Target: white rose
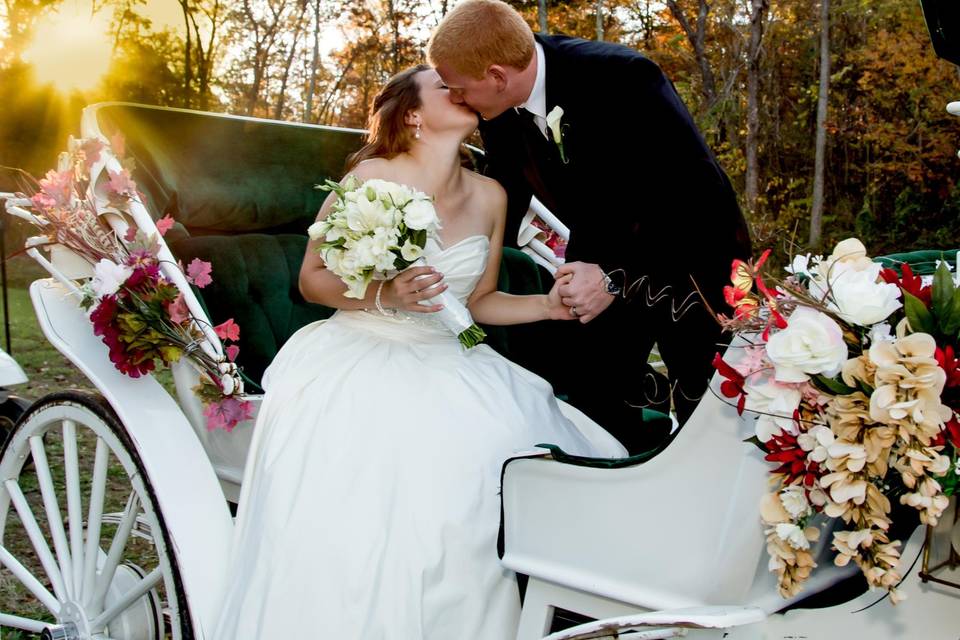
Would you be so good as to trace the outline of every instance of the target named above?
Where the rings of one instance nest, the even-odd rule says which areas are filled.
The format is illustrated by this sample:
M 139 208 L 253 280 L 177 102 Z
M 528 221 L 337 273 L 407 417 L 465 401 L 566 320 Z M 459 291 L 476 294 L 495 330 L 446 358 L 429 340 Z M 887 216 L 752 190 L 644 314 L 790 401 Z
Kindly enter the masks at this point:
M 784 508 L 794 520 L 811 514 L 811 508 L 806 496 L 804 488 L 796 485 L 792 485 L 783 489 L 780 493 L 780 500 Z
M 759 385 L 746 385 L 747 394 L 745 404 L 747 410 L 757 412 L 761 414 L 757 420 L 756 427 L 756 436 L 763 442 L 767 442 L 775 435 L 779 435 L 783 432 L 796 434 L 796 426 L 793 419 L 794 412 L 799 406 L 802 397 L 800 391 L 795 388 L 770 382 Z
M 843 263 L 839 263 L 834 266 L 834 273 L 830 278 L 831 296 L 830 307 L 834 309 L 847 321 L 861 326 L 868 326 L 883 321 L 903 305 L 899 300 L 901 293 L 899 285 L 878 281 L 881 265 L 874 263 L 869 269 L 859 270 L 849 268 Z
M 428 200 L 414 200 L 406 205 L 403 210 L 404 216 L 404 222 L 408 228 L 416 230 L 424 230 L 432 227 L 439 228 L 439 221 L 432 202 Z
M 423 255 L 424 251 L 421 247 L 411 241 L 412 240 L 407 239 L 401 248 L 401 255 L 403 259 L 409 262 L 413 262 Z
M 808 380 L 808 374 L 824 374 L 828 376 L 835 375 L 848 357 L 848 351 L 839 325 L 827 315 L 806 307 L 798 307 L 789 318 L 787 327 L 770 337 L 767 346 L 767 356 L 774 365 L 776 370 L 775 379 L 781 382 L 799 383 Z
M 810 546 L 802 528 L 792 523 L 781 523 L 776 525 L 776 532 L 779 538 L 785 541 L 793 548 L 799 550 L 808 550 Z
M 101 259 L 94 268 L 94 275 L 91 285 L 94 292 L 97 298 L 109 295 L 115 294 L 121 286 L 133 273 L 133 269 L 126 265 L 119 265 L 107 259 Z

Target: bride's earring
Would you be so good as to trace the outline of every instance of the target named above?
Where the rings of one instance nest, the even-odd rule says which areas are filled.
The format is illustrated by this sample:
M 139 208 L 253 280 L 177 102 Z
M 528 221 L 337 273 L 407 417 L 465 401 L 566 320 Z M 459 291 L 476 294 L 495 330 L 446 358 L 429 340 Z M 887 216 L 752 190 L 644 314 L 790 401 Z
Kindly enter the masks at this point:
M 416 139 L 420 139 L 421 135 L 421 123 L 418 121 L 416 125 L 415 137 Z

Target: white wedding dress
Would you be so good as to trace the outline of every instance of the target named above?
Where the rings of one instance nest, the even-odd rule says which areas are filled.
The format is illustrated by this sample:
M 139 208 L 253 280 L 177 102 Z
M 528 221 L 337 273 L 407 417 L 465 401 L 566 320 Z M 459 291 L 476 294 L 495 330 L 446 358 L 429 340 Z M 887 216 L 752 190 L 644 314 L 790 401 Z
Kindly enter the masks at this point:
M 570 453 L 607 457 L 626 456 L 623 447 L 589 420 L 579 427 L 565 417 L 547 382 L 482 345 L 464 353 L 457 339 L 427 314 L 398 314 L 395 318 L 362 311 L 339 311 L 330 319 L 305 326 L 285 344 L 263 377 L 266 395 L 257 419 L 243 479 L 226 591 L 214 639 L 221 640 L 324 638 L 367 640 L 505 640 L 515 636 L 520 605 L 515 575 L 500 566 L 496 546 L 499 522 L 501 465 L 512 454 L 544 442 L 556 443 Z M 430 263 L 443 273 L 450 292 L 465 302 L 481 277 L 490 247 L 487 237 L 476 235 L 444 249 L 431 239 L 425 250 Z

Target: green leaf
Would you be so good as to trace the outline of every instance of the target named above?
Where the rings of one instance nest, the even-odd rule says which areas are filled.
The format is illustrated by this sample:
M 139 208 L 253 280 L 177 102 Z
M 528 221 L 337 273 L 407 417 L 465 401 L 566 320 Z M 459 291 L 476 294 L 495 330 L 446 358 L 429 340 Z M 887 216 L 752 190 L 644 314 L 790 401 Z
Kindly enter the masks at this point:
M 835 395 L 849 395 L 857 391 L 857 389 L 849 386 L 837 379 L 827 377 L 821 374 L 815 374 L 811 379 L 815 386 L 822 391 Z
M 951 273 L 945 262 L 941 262 L 934 275 L 932 293 L 932 302 L 933 310 L 940 328 L 946 334 L 946 327 L 952 323 L 953 302 L 955 289 Z
M 951 338 L 955 338 L 960 330 L 960 289 L 955 289 L 951 302 L 951 312 L 947 321 L 941 320 L 941 327 L 945 335 Z
M 903 291 L 905 312 L 911 328 L 913 332 L 923 332 L 931 334 L 936 332 L 936 326 L 934 318 L 926 306 L 920 299 L 904 290 Z

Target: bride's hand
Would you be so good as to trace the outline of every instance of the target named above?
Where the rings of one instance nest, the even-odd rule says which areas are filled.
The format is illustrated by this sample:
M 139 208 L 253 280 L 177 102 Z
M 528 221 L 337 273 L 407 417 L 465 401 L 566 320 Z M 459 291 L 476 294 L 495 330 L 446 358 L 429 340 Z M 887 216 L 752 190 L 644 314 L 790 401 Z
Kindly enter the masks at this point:
M 563 304 L 561 298 L 559 291 L 560 286 L 568 283 L 572 276 L 566 276 L 555 280 L 554 284 L 547 296 L 548 318 L 554 320 L 575 320 L 576 316 L 572 314 L 570 308 Z
M 381 296 L 383 306 L 416 313 L 430 313 L 439 311 L 444 307 L 438 304 L 432 305 L 420 305 L 419 301 L 429 299 L 441 293 L 447 289 L 447 285 L 441 282 L 443 275 L 431 267 L 415 267 L 405 270 L 384 284 Z

